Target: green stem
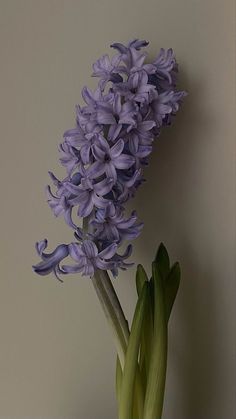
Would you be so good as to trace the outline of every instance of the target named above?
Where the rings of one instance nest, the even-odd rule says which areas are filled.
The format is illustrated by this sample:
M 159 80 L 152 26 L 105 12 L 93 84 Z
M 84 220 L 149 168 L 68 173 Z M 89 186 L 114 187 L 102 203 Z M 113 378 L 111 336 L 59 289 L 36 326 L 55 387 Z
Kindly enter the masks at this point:
M 100 270 L 97 270 L 92 280 L 94 287 L 102 307 L 113 335 L 117 352 L 122 368 L 124 367 L 126 349 L 127 345 L 126 339 L 116 311 L 104 286 Z M 121 312 L 120 315 L 121 317 Z
M 128 322 L 125 317 L 124 313 L 117 295 L 107 271 L 104 271 L 100 270 L 99 272 L 101 280 L 102 280 L 104 288 L 109 298 L 115 312 L 118 320 L 122 329 L 123 334 L 127 344 L 128 342 L 130 333 L 129 329 Z

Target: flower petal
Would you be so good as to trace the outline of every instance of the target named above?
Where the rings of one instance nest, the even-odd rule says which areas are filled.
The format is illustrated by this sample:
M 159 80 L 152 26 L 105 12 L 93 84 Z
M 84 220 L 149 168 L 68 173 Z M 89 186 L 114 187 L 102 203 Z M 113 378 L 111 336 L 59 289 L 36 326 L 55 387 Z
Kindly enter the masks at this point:
M 113 243 L 100 252 L 99 253 L 99 258 L 108 259 L 112 258 L 115 254 L 117 249 L 117 244 L 115 243 Z
M 86 256 L 85 255 L 85 254 L 81 247 L 81 245 L 77 243 L 71 243 L 69 246 L 69 253 L 72 258 L 73 259 L 78 262 L 81 261 L 81 258 Z
M 48 254 L 42 253 L 41 256 L 43 260 L 39 263 L 38 264 L 33 266 L 33 268 L 35 272 L 41 275 L 46 275 L 54 271 L 61 261 L 63 259 L 67 257 L 69 253 L 68 245 L 62 244 L 58 246 L 57 246 L 55 250 L 52 253 Z
M 89 240 L 84 240 L 81 246 L 81 248 L 86 256 L 89 258 L 94 258 L 98 255 L 98 251 L 97 247 L 93 241 Z
M 98 161 L 95 161 L 87 170 L 87 174 L 90 179 L 95 179 L 102 175 L 105 171 L 105 166 L 102 162 Z
M 91 147 L 90 144 L 86 144 L 82 146 L 80 151 L 81 159 L 84 164 L 89 164 L 90 162 Z
M 61 268 L 63 272 L 68 274 L 73 273 L 78 273 L 82 272 L 83 268 L 83 266 L 81 266 L 77 264 L 78 265 L 63 265 Z
M 94 190 L 98 195 L 103 196 L 110 192 L 112 188 L 114 181 L 113 183 L 113 179 L 105 179 L 95 184 L 94 185 Z
M 134 157 L 131 156 L 126 154 L 122 154 L 114 160 L 114 166 L 119 169 L 129 169 L 135 162 L 135 161 Z
M 35 248 L 36 246 L 37 253 L 40 255 L 38 256 L 42 256 L 43 251 L 45 250 L 48 244 L 48 243 L 47 239 L 45 239 L 41 241 L 36 243 Z
M 114 262 L 110 261 L 103 260 L 98 257 L 96 260 L 96 264 L 97 268 L 101 269 L 102 270 L 112 270 L 114 267 Z
M 105 165 L 106 174 L 108 178 L 113 180 L 114 182 L 115 183 L 117 179 L 117 173 L 114 165 L 113 162 L 110 162 Z
M 93 202 L 96 207 L 100 209 L 101 207 L 101 209 L 106 208 L 109 203 L 110 202 L 106 199 L 105 199 L 102 197 L 95 194 L 93 196 Z
M 83 276 L 90 276 L 90 277 L 94 276 L 94 266 L 92 264 L 88 264 L 84 266 L 82 273 Z
M 112 159 L 116 159 L 122 152 L 124 147 L 124 141 L 121 139 L 120 139 L 111 147 L 110 151 L 110 155 Z
M 87 201 L 84 202 L 80 204 L 78 211 L 78 215 L 83 218 L 86 217 L 91 214 L 92 211 L 94 206 L 92 196 L 92 194 L 89 194 Z

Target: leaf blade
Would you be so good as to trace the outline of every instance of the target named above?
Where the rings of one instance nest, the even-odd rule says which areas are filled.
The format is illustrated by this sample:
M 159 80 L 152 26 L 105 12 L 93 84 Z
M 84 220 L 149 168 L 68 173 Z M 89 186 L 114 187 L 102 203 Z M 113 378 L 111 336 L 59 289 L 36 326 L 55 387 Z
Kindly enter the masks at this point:
M 164 280 L 159 270 L 159 264 L 155 261 L 153 264 L 154 297 L 154 333 L 151 358 L 144 407 L 143 419 L 161 419 L 163 405 L 165 384 L 167 360 L 167 326 L 165 302 L 164 287 Z
M 143 286 L 146 281 L 148 281 L 148 277 L 145 270 L 141 264 L 138 264 L 136 272 L 136 288 L 138 296 L 140 296 Z
M 181 275 L 180 266 L 178 262 L 176 262 L 172 267 L 169 274 L 166 279 L 165 281 L 165 285 L 164 290 L 165 288 L 165 293 L 166 313 L 167 321 L 169 320 L 170 316 L 173 306 L 179 287 Z
M 120 398 L 119 414 L 119 418 L 122 419 L 132 418 L 133 401 L 134 389 L 135 378 L 138 365 L 138 357 L 142 327 L 144 313 L 146 308 L 147 294 L 147 282 L 143 286 L 142 291 L 138 300 L 135 311 L 132 324 L 125 360 Z

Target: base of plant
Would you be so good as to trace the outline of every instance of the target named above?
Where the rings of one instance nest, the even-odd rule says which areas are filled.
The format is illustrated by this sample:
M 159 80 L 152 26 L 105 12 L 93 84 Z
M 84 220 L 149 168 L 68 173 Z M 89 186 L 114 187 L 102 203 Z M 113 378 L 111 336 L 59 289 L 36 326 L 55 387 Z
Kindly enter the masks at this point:
M 152 265 L 152 277 L 149 279 L 142 265 L 138 265 L 136 276 L 136 285 L 138 297 L 130 331 L 118 298 L 107 273 L 99 281 L 99 274 L 95 279 L 94 284 L 101 303 L 112 330 L 117 350 L 116 383 L 116 392 L 118 405 L 119 419 L 161 419 L 162 415 L 165 387 L 167 360 L 168 338 L 168 323 L 180 282 L 180 268 L 177 262 L 171 266 L 167 250 L 161 242 Z

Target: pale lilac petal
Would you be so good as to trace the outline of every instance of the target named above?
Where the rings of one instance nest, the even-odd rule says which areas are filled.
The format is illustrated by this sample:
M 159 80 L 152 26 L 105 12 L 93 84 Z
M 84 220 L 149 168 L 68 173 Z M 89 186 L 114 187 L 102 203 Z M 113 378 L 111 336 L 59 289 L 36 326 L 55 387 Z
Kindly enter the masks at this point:
M 120 257 L 126 259 L 132 254 L 132 250 L 133 248 L 131 244 L 129 245 L 128 245 L 124 253 L 122 254 L 124 255 L 119 255 Z
M 96 264 L 97 268 L 101 269 L 102 270 L 112 270 L 114 267 L 114 262 L 110 261 L 103 260 L 98 257 L 96 260 Z
M 93 277 L 94 275 L 94 268 L 92 264 L 87 264 L 89 265 L 85 265 L 83 269 L 82 274 L 84 276 L 88 276 Z
M 69 199 L 69 203 L 71 206 L 75 206 L 77 205 L 86 203 L 89 200 L 90 196 L 90 192 L 86 190 L 84 191 L 80 191 L 79 195 L 77 192 L 77 196 Z
M 76 185 L 70 182 L 65 182 L 64 185 L 67 191 L 68 191 L 72 194 L 77 195 L 84 192 L 81 188 L 81 186 L 80 185 Z
M 104 164 L 102 162 L 96 161 L 87 169 L 87 175 L 88 175 L 90 179 L 94 179 L 100 176 L 104 173 L 105 169 Z
M 102 208 L 100 209 L 106 208 L 109 202 L 109 201 L 100 196 L 99 196 L 95 194 L 93 196 L 93 201 L 94 205 L 98 208 Z
M 141 172 L 140 168 L 139 170 L 136 170 L 134 174 L 130 179 L 125 182 L 126 187 L 130 188 L 131 187 L 140 179 Z
M 86 103 L 89 105 L 94 103 L 94 98 L 95 100 L 93 92 L 87 87 L 84 87 L 82 90 L 82 96 Z
M 100 182 L 96 183 L 94 186 L 94 190 L 98 195 L 103 196 L 110 192 L 114 183 L 113 179 L 105 179 Z
M 60 187 L 61 183 L 51 171 L 48 171 L 48 173 L 50 177 L 53 182 L 53 183 L 56 187 Z
M 117 248 L 117 244 L 115 243 L 113 243 L 100 252 L 99 253 L 99 258 L 108 259 L 112 258 L 116 252 Z
M 106 154 L 104 150 L 100 147 L 96 145 L 94 145 L 92 149 L 93 157 L 94 155 L 95 160 L 103 162 Z
M 40 255 L 38 256 L 42 256 L 42 253 L 46 248 L 48 244 L 48 243 L 47 239 L 45 239 L 41 241 L 36 243 L 35 248 L 36 246 L 37 253 Z
M 149 121 L 143 121 L 140 125 L 141 129 L 144 131 L 148 131 L 152 129 L 156 124 L 155 122 L 150 120 L 151 121 L 147 120 Z
M 139 145 L 139 138 L 138 136 L 134 134 L 131 138 L 130 137 L 129 144 L 130 151 L 134 156 L 137 153 Z
M 112 140 L 110 141 L 115 141 L 116 139 L 119 135 L 122 128 L 122 124 L 114 124 L 110 126 L 108 133 L 108 139 Z
M 69 207 L 69 208 L 65 210 L 64 214 L 64 218 L 66 222 L 71 228 L 76 229 L 77 227 L 75 223 L 73 222 L 72 217 L 72 207 Z
M 71 243 L 69 246 L 69 251 L 70 255 L 74 260 L 78 262 L 82 260 L 80 259 L 85 256 L 85 255 L 82 249 L 80 244 L 76 243 Z
M 114 165 L 113 162 L 110 162 L 105 165 L 106 174 L 108 178 L 112 179 L 114 182 L 115 183 L 117 179 L 117 173 Z
M 152 151 L 152 146 L 144 146 L 140 145 L 137 153 L 135 154 L 140 158 L 144 158 L 148 156 Z
M 110 155 L 112 159 L 116 159 L 122 152 L 124 147 L 124 141 L 121 139 L 120 139 L 111 147 L 110 151 Z
M 134 217 L 130 217 L 130 218 L 123 221 L 118 224 L 118 227 L 122 229 L 126 229 L 133 226 L 137 220 L 137 216 L 132 216 Z
M 80 153 L 82 162 L 85 164 L 89 164 L 90 160 L 90 156 L 91 152 L 90 144 L 85 144 L 85 145 L 81 147 Z
M 101 109 L 97 111 L 97 120 L 99 124 L 108 125 L 116 123 L 116 119 L 115 118 L 111 112 L 107 112 Z
M 95 244 L 95 243 L 90 240 L 84 240 L 81 246 L 82 249 L 84 253 L 89 258 L 93 258 L 97 256 L 98 254 L 98 250 Z
M 63 272 L 68 274 L 73 273 L 73 274 L 75 273 L 79 273 L 83 271 L 84 267 L 79 265 L 79 264 L 75 265 L 72 265 L 74 266 L 68 265 L 62 265 L 61 269 L 62 269 Z
M 114 104 L 114 110 L 117 115 L 120 114 L 122 108 L 121 101 L 121 96 L 118 94 L 115 95 Z
M 81 204 L 80 205 L 78 211 L 78 215 L 83 218 L 89 216 L 93 210 L 94 205 L 91 194 L 88 199 L 88 200 Z
M 114 166 L 119 169 L 127 169 L 131 167 L 135 162 L 134 156 L 133 158 L 132 156 L 125 154 L 121 154 L 114 162 Z
M 119 241 L 120 237 L 119 232 L 116 226 L 111 224 L 105 224 L 104 229 L 105 236 L 108 241 L 115 241 L 115 242 Z

